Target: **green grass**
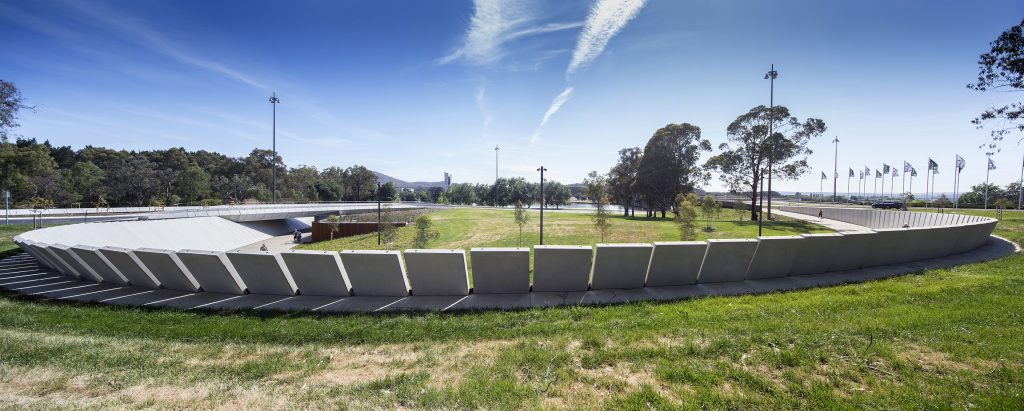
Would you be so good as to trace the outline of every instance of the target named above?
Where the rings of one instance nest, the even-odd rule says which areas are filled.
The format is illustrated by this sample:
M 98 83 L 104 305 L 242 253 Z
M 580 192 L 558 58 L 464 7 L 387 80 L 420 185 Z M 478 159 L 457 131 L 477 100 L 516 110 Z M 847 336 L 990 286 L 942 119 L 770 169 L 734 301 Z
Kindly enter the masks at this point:
M 7 256 L 17 251 L 18 247 L 12 240 L 13 237 L 18 235 L 31 229 L 31 225 L 21 224 L 16 224 L 8 225 L 0 224 L 0 256 Z
M 966 265 L 867 283 L 754 296 L 704 298 L 677 302 L 453 314 L 323 315 L 301 314 L 203 313 L 50 302 L 0 292 L 0 404 L 13 408 L 332 408 L 355 409 L 405 408 L 572 409 L 865 409 L 1022 409 L 1024 401 L 1024 255 L 1014 255 L 996 261 Z M 996 233 L 1011 238 L 1024 237 L 1018 218 L 1001 221 Z
M 592 245 L 598 243 L 618 243 L 668 241 L 680 241 L 679 226 L 670 219 L 614 216 L 610 219 L 611 227 L 603 241 L 599 231 L 594 227 L 590 214 L 558 212 L 546 212 L 544 224 L 545 245 Z M 519 246 L 519 228 L 514 223 L 512 210 L 474 209 L 465 208 L 443 210 L 429 214 L 440 237 L 428 243 L 428 248 L 514 247 Z M 757 223 L 750 221 L 730 221 L 713 221 L 713 231 L 703 231 L 704 223 L 698 223 L 697 240 L 713 238 L 749 238 L 757 236 Z M 376 232 L 305 245 L 300 248 L 322 250 L 365 249 L 379 249 Z M 779 217 L 779 220 L 765 223 L 763 235 L 789 235 L 818 232 L 831 232 L 826 228 L 808 222 Z M 539 242 L 539 212 L 530 209 L 530 220 L 522 231 L 522 247 L 529 247 Z M 414 228 L 410 226 L 398 229 L 396 242 L 389 247 L 396 249 L 412 248 Z M 732 214 L 723 212 L 723 218 Z

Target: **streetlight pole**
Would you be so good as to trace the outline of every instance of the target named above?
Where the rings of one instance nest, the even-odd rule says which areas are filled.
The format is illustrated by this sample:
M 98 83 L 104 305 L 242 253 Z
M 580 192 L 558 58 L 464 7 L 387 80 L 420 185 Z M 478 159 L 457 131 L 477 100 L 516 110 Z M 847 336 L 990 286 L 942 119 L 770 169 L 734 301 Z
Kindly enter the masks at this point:
M 763 170 L 760 176 L 760 188 L 761 186 L 759 202 L 757 206 L 758 234 L 759 238 L 762 234 L 762 228 L 764 197 L 764 175 Z
M 540 245 L 543 245 L 543 220 L 545 203 L 544 196 L 544 172 L 548 170 L 542 166 L 536 170 L 540 172 L 540 234 L 539 241 Z
M 273 109 L 272 132 L 272 150 L 273 154 L 272 161 L 272 202 L 276 204 L 276 159 L 277 155 L 276 150 L 276 105 L 281 102 L 276 96 L 276 91 L 269 100 L 272 105 Z
M 771 70 L 763 77 L 770 80 L 770 99 L 769 122 L 769 133 L 768 137 L 769 141 L 768 170 L 768 219 L 771 220 L 772 184 L 773 157 L 774 151 L 773 144 L 770 144 L 773 132 L 773 117 L 772 119 L 773 109 L 774 79 L 778 77 L 778 73 L 774 68 L 774 64 L 771 64 Z
M 377 224 L 377 240 L 378 246 L 381 245 L 381 183 L 377 182 L 377 209 L 378 213 Z
M 838 151 L 838 145 L 839 141 L 837 136 L 833 141 L 835 144 L 834 170 L 834 176 L 833 180 L 834 180 L 833 204 L 837 203 L 837 197 L 836 190 L 838 175 L 837 167 Z
M 495 182 L 497 182 L 498 178 L 498 156 L 500 148 L 497 144 L 494 149 L 495 151 Z

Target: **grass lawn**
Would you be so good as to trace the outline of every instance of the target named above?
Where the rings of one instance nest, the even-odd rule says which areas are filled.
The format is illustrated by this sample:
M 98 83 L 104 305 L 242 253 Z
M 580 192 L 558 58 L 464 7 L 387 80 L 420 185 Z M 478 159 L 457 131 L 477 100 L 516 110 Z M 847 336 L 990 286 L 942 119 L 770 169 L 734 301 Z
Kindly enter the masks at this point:
M 31 225 L 25 224 L 14 224 L 8 225 L 0 224 L 0 256 L 4 256 L 10 253 L 15 252 L 18 248 L 16 244 L 12 241 L 13 237 L 31 229 Z
M 617 243 L 667 241 L 680 241 L 678 225 L 670 218 L 661 219 L 631 218 L 615 215 L 610 219 L 611 225 L 606 238 L 602 241 L 600 233 L 593 224 L 590 214 L 559 212 L 546 212 L 544 224 L 545 245 L 592 245 L 598 243 Z M 519 246 L 519 228 L 513 223 L 513 210 L 476 209 L 463 208 L 443 210 L 429 214 L 440 237 L 430 242 L 428 248 L 511 247 Z M 714 231 L 703 232 L 704 221 L 698 222 L 697 240 L 713 238 L 748 238 L 757 236 L 757 222 L 731 220 L 733 221 L 716 221 L 712 224 Z M 372 233 L 305 245 L 300 248 L 335 251 L 346 249 L 379 249 L 376 233 Z M 764 235 L 791 235 L 816 232 L 831 232 L 826 228 L 815 224 L 779 216 L 780 220 L 767 223 L 764 227 Z M 523 227 L 522 243 L 525 248 L 539 243 L 539 211 L 529 210 L 530 216 L 529 223 Z M 392 249 L 411 249 L 414 229 L 411 225 L 398 230 L 397 239 Z M 731 210 L 724 210 L 723 217 L 732 217 Z
M 1013 255 L 1002 259 L 866 283 L 756 296 L 703 298 L 669 303 L 641 303 L 603 307 L 568 307 L 509 312 L 354 315 L 203 313 L 35 301 L 12 293 L 0 293 L 0 403 L 5 408 L 335 408 L 358 409 L 400 408 L 745 409 L 901 408 L 908 409 L 1023 409 L 1024 399 L 1024 255 Z M 997 234 L 1019 241 L 1024 237 L 1020 218 L 1007 218 L 997 228 Z

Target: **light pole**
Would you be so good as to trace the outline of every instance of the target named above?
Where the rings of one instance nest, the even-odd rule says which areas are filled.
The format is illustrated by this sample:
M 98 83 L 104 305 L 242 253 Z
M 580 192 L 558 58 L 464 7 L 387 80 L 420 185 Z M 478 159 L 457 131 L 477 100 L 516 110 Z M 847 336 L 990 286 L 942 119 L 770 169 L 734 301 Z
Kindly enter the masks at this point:
M 1024 160 L 1022 160 L 1022 164 L 1020 184 L 1019 192 L 1018 209 L 1022 209 L 1022 203 L 1024 203 Z
M 769 141 L 768 170 L 768 219 L 771 220 L 772 182 L 773 157 L 774 151 L 773 143 L 771 145 L 771 140 L 773 132 L 773 117 L 772 119 L 773 109 L 774 79 L 778 78 L 778 72 L 774 68 L 774 64 L 772 64 L 769 72 L 767 72 L 764 79 L 770 79 L 770 99 L 769 122 L 769 133 L 768 137 Z
M 497 144 L 494 149 L 495 151 L 495 182 L 497 182 L 498 178 L 498 156 L 500 148 Z
M 764 176 L 763 169 L 760 177 L 760 185 L 761 189 L 759 202 L 757 206 L 758 234 L 759 238 L 762 234 L 762 219 L 764 200 Z
M 272 161 L 272 202 L 276 204 L 276 105 L 281 102 L 276 96 L 276 91 L 269 100 L 272 105 L 273 109 L 272 132 L 272 150 L 273 154 Z
M 835 145 L 834 169 L 834 176 L 833 180 L 834 180 L 833 204 L 835 204 L 837 200 L 836 188 L 837 184 L 838 174 L 837 168 L 838 150 L 838 145 L 839 141 L 837 136 L 833 141 Z
M 539 244 L 543 246 L 543 219 L 545 203 L 544 196 L 544 172 L 548 170 L 542 166 L 537 169 L 540 173 L 540 229 Z
M 378 213 L 377 224 L 377 240 L 378 246 L 381 245 L 381 183 L 377 181 L 377 209 Z

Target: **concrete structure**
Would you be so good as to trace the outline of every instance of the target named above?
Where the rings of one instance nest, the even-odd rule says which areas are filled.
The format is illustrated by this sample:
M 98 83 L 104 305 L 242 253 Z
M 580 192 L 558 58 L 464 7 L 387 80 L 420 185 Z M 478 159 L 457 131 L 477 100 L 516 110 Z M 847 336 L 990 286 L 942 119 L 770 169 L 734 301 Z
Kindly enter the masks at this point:
M 162 287 L 174 290 L 193 292 L 200 290 L 200 286 L 197 281 L 174 252 L 169 250 L 143 248 L 133 250 L 133 254 L 142 265 L 146 271 L 152 274 Z
M 104 281 L 101 277 L 90 268 L 79 258 L 70 251 L 70 247 L 62 244 L 55 244 L 49 247 L 68 267 L 70 270 L 80 278 L 98 282 Z
M 698 279 L 698 283 L 712 283 L 741 281 L 745 278 L 748 267 L 759 242 L 754 239 L 714 239 L 708 241 L 708 246 Z
M 650 287 L 669 286 L 678 286 L 696 284 L 703 260 L 707 250 L 707 243 L 703 241 L 685 241 L 681 242 L 655 242 L 646 280 L 646 286 Z
M 530 289 L 530 250 L 526 248 L 472 248 L 470 252 L 470 258 L 473 270 L 473 294 L 507 294 L 528 293 Z
M 360 296 L 409 296 L 409 283 L 405 273 L 405 266 L 398 251 L 365 250 L 367 251 L 346 250 L 339 253 L 351 285 L 353 295 Z
M 758 239 L 756 248 L 746 274 L 746 279 L 759 279 L 785 277 L 790 274 L 795 259 L 804 241 L 804 236 L 763 236 Z
M 99 253 L 97 248 L 88 246 L 76 246 L 70 248 L 70 251 L 94 273 L 100 276 L 104 282 L 115 284 L 125 285 L 129 284 L 128 279 L 122 275 L 118 270 L 111 265 L 103 255 Z
M 790 275 L 803 275 L 823 273 L 827 271 L 835 256 L 845 240 L 844 235 L 837 233 L 820 233 L 816 234 L 805 234 L 801 235 L 804 239 L 799 249 L 794 253 L 796 254 L 790 271 Z
M 653 249 L 652 244 L 597 244 L 595 252 L 591 278 L 591 289 L 632 289 L 644 287 L 649 264 Z
M 254 251 L 234 251 L 225 254 L 250 293 L 257 294 L 280 295 L 295 295 L 298 289 L 280 255 L 276 253 Z
M 227 257 L 224 252 L 201 250 L 180 250 L 176 254 L 204 291 L 238 295 L 245 294 L 247 288 Z
M 867 255 L 872 248 L 872 242 L 875 237 L 875 231 L 866 231 L 864 232 L 849 232 L 843 234 L 844 240 L 834 255 L 827 271 L 843 271 L 861 268 L 866 263 L 874 260 Z
M 405 261 L 399 251 L 346 251 L 339 253 L 310 251 L 256 252 L 249 248 L 280 231 L 290 232 L 303 222 L 285 218 L 293 213 L 309 213 L 318 207 L 238 210 L 236 221 L 210 216 L 189 219 L 78 224 L 29 231 L 14 237 L 13 242 L 29 253 L 0 262 L 0 288 L 53 298 L 151 306 L 336 311 L 374 311 L 544 307 L 571 304 L 598 304 L 791 289 L 879 278 L 894 274 L 989 258 L 1013 252 L 1007 242 L 990 238 L 995 219 L 963 215 L 822 207 L 823 219 L 817 219 L 818 207 L 784 207 L 780 214 L 818 222 L 838 233 L 737 240 L 711 240 L 704 242 L 661 242 L 653 244 L 600 244 L 596 250 L 586 246 L 536 246 L 532 292 L 528 249 L 472 249 L 471 256 L 475 271 L 472 290 L 467 273 L 467 259 L 461 250 L 406 250 Z M 203 249 L 172 251 L 161 245 L 201 245 Z
M 532 291 L 537 292 L 561 292 L 586 291 L 589 286 L 592 258 L 592 248 L 588 246 L 574 246 L 536 245 L 534 249 L 534 274 Z
M 351 288 L 347 275 L 338 253 L 323 251 L 301 250 L 295 250 L 280 253 L 281 257 L 301 295 L 332 296 L 348 296 Z
M 134 286 L 149 288 L 161 288 L 160 282 L 156 278 L 136 256 L 132 250 L 114 247 L 105 247 L 96 250 L 106 259 L 109 264 L 128 280 L 128 282 Z
M 469 295 L 469 286 L 465 254 L 463 250 L 412 249 L 404 251 L 404 257 L 411 289 L 413 295 Z

